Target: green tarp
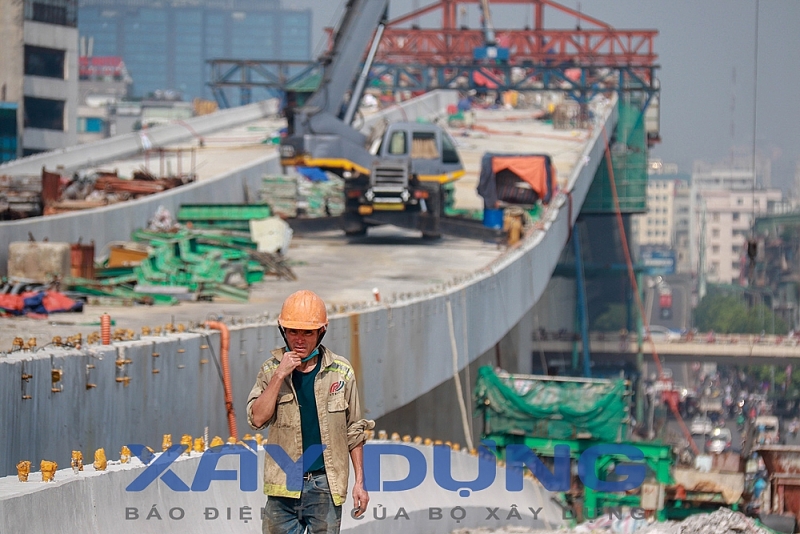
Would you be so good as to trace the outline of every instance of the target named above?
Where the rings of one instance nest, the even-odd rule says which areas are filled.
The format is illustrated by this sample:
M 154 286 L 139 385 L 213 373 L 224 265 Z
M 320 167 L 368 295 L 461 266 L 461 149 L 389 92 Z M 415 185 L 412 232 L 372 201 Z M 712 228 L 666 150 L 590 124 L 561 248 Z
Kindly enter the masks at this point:
M 624 380 L 592 380 L 558 381 L 541 376 L 497 374 L 490 366 L 480 367 L 474 395 L 476 415 L 483 417 L 486 425 L 485 434 L 507 434 L 556 439 L 568 439 L 585 438 L 608 442 L 616 442 L 626 438 L 628 415 L 627 387 Z

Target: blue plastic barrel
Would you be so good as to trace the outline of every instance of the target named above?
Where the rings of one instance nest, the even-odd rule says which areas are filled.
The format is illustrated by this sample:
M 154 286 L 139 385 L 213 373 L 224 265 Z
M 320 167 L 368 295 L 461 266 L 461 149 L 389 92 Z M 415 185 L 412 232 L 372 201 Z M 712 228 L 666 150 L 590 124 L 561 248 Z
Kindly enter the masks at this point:
M 503 209 L 485 209 L 483 216 L 483 223 L 485 227 L 496 229 L 503 229 L 503 223 L 504 213 Z

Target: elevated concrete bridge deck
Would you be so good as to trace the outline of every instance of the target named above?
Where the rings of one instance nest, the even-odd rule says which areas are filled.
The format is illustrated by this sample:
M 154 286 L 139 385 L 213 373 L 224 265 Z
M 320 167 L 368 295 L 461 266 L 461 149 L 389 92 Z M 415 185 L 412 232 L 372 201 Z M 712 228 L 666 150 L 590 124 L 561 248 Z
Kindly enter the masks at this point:
M 711 362 L 744 365 L 778 364 L 787 365 L 800 363 L 800 345 L 797 340 L 771 336 L 739 335 L 714 337 L 712 342 L 701 334 L 693 340 L 642 342 L 642 351 L 647 362 L 652 359 L 653 345 L 658 356 L 671 362 L 681 363 L 688 362 Z M 639 350 L 639 342 L 630 336 L 616 337 L 607 334 L 602 339 L 594 334 L 590 340 L 590 351 L 593 361 L 605 363 L 615 361 L 634 361 Z M 582 341 L 560 340 L 534 340 L 534 351 L 543 351 L 546 355 L 563 354 L 571 354 L 576 343 L 579 353 L 583 346 Z
M 462 206 L 476 201 L 477 161 L 485 150 L 552 154 L 562 187 L 533 229 L 515 247 L 498 249 L 452 239 L 409 251 L 407 234 L 368 236 L 353 249 L 342 236 L 321 236 L 319 241 L 297 240 L 295 250 L 307 247 L 306 257 L 314 261 L 316 273 L 299 271 L 300 284 L 316 291 L 331 304 L 331 322 L 325 345 L 352 360 L 368 417 L 430 430 L 453 424 L 465 439 L 479 432 L 478 427 L 462 428 L 456 415 L 462 402 L 469 414 L 469 367 L 492 362 L 515 372 L 529 372 L 533 325 L 528 314 L 545 291 L 605 150 L 603 129 L 610 133 L 616 122 L 616 102 L 603 102 L 596 105 L 594 126 L 587 130 L 559 131 L 533 118 L 531 112 L 479 111 L 476 118 L 485 131 L 454 132 L 471 178 L 462 179 L 457 194 Z M 186 333 L 143 336 L 134 341 L 72 349 L 45 347 L 35 352 L 20 351 L 0 357 L 0 428 L 8 429 L 0 445 L 0 471 L 12 475 L 17 461 L 51 459 L 68 466 L 70 450 L 81 450 L 88 459 L 101 446 L 115 459 L 121 444 L 142 442 L 158 449 L 162 434 L 227 435 L 222 386 L 212 363 L 219 353 L 219 335 L 202 329 Z M 159 204 L 175 209 L 183 202 L 243 202 L 246 188 L 259 182 L 263 174 L 278 169 L 274 153 L 228 172 L 161 195 L 88 212 L 0 224 L 0 241 L 25 240 L 29 230 L 52 241 L 95 240 L 98 245 L 126 237 L 150 217 Z M 203 321 L 209 313 L 224 314 L 230 325 L 234 402 L 239 433 L 245 432 L 244 406 L 247 393 L 268 350 L 281 344 L 273 318 L 283 298 L 297 287 L 270 283 L 254 291 L 259 301 L 250 304 L 216 303 L 207 306 L 187 304 L 168 309 L 171 323 Z M 388 118 L 439 115 L 455 98 L 451 93 L 434 93 L 388 113 Z M 49 501 L 54 525 L 59 517 L 69 517 L 71 531 L 96 531 L 69 511 L 70 501 L 55 484 Z M 166 321 L 165 313 L 153 308 L 130 311 L 111 310 L 123 328 Z M 466 382 L 466 400 L 440 395 L 409 419 L 407 407 L 439 390 L 456 377 Z M 1 319 L 5 333 L 39 331 L 27 320 Z M 0 503 L 31 491 L 28 485 L 5 480 L 12 488 L 0 495 Z M 51 336 L 58 328 L 76 330 L 82 326 L 41 324 Z M 94 319 L 106 309 L 88 307 L 83 320 Z M 386 298 L 378 302 L 371 300 L 371 288 L 378 286 Z M 4 507 L 13 510 L 9 525 L 21 525 L 17 507 Z M 60 382 L 52 383 L 52 370 L 62 370 Z M 70 315 L 52 319 L 78 322 Z M 123 496 L 119 485 L 107 490 Z M 374 250 L 388 244 L 383 253 Z

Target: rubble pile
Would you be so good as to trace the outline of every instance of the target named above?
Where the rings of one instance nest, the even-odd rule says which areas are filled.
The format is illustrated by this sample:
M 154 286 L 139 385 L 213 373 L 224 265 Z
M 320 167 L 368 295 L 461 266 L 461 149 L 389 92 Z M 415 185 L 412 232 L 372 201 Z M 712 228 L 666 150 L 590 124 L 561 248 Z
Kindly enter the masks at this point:
M 721 508 L 712 513 L 693 515 L 680 522 L 670 521 L 645 525 L 640 522 L 635 525 L 623 522 L 591 522 L 582 524 L 572 529 L 545 530 L 528 528 L 519 526 L 508 526 L 500 528 L 483 528 L 461 529 L 455 530 L 450 534 L 544 534 L 544 532 L 606 534 L 627 534 L 631 533 L 640 534 L 773 534 L 774 532 L 760 526 L 751 518 L 727 508 Z
M 755 520 L 744 515 L 726 508 L 720 508 L 711 514 L 701 514 L 693 515 L 678 523 L 668 522 L 654 524 L 638 532 L 642 534 L 706 534 L 710 533 L 719 534 L 772 534 L 771 531 L 756 524 Z

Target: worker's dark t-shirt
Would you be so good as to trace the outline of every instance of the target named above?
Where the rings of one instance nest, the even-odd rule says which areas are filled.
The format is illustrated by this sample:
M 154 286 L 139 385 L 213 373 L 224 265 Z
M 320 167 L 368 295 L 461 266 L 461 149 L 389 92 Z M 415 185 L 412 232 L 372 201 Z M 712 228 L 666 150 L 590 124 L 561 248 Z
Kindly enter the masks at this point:
M 292 382 L 296 392 L 300 409 L 303 451 L 305 452 L 310 446 L 322 444 L 314 387 L 315 378 L 320 370 L 322 357 L 317 357 L 317 363 L 314 369 L 308 373 L 304 373 L 296 369 L 292 372 Z M 321 455 L 309 466 L 304 466 L 304 472 L 318 471 L 324 468 L 323 456 Z

